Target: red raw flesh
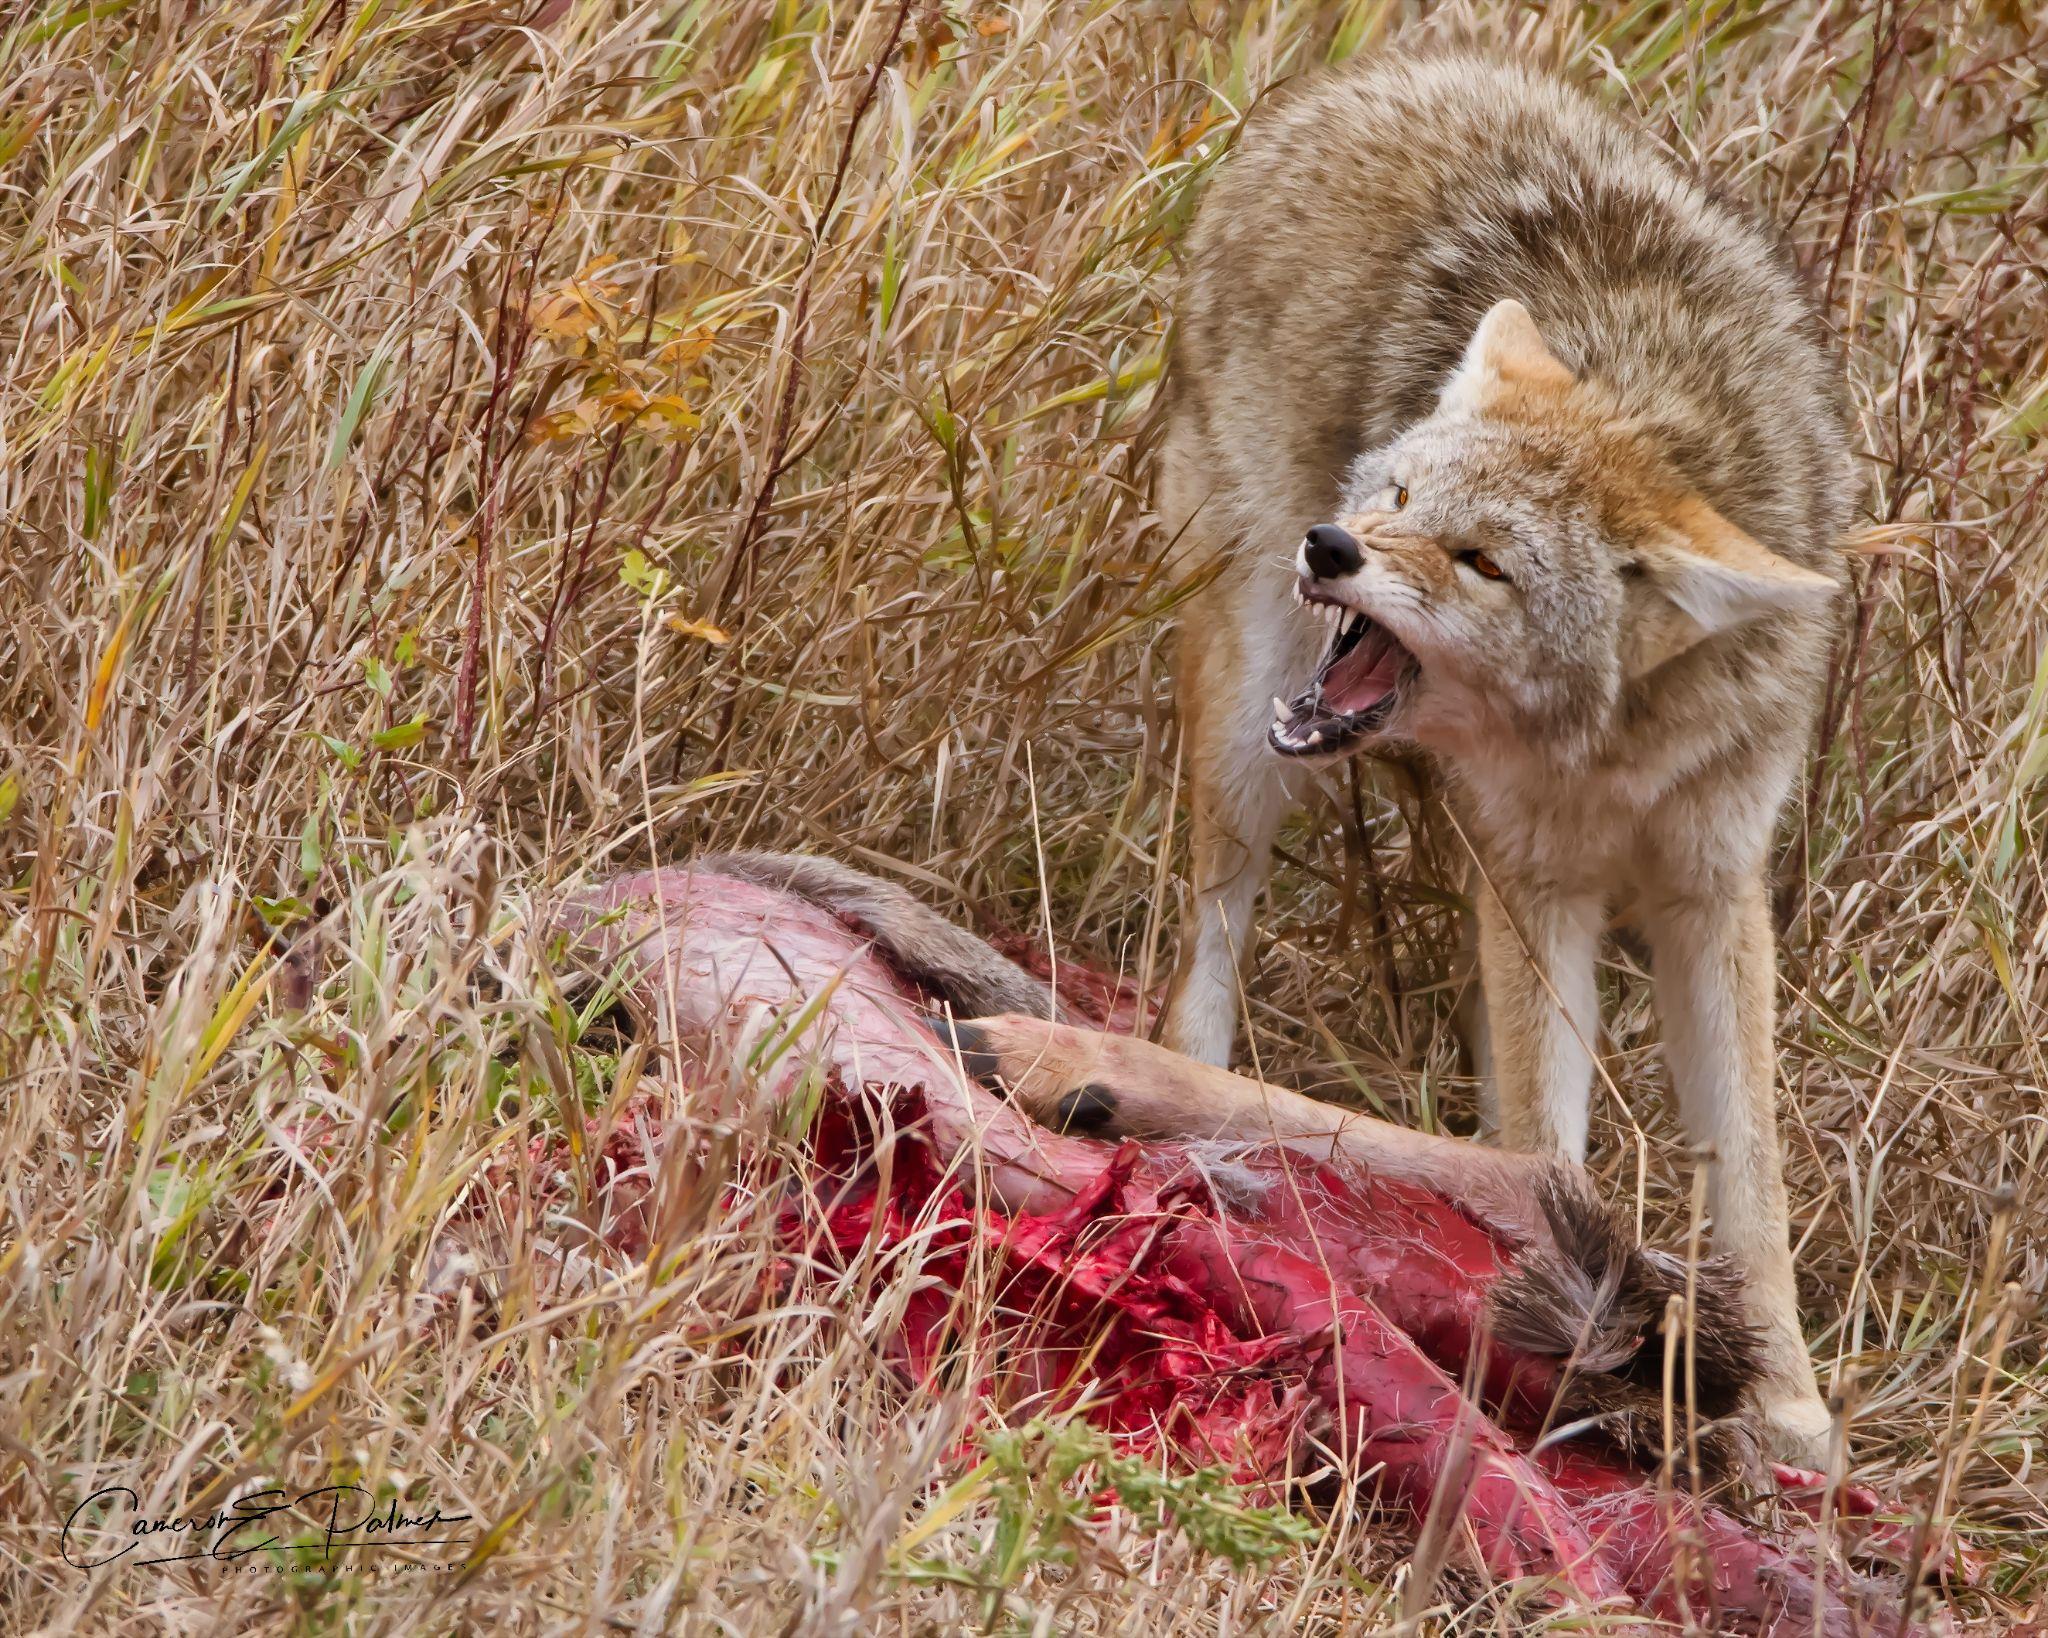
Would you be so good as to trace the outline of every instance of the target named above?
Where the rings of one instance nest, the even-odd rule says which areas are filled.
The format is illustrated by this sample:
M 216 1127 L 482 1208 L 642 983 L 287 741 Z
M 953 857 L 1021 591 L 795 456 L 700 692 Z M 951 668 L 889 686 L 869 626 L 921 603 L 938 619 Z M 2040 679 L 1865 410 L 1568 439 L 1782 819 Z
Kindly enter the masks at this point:
M 1723 1509 L 1665 1489 L 1610 1449 L 1582 1437 L 1529 1454 L 1549 1415 L 1561 1361 L 1509 1349 L 1482 1331 L 1487 1286 L 1513 1264 L 1515 1242 L 1427 1190 L 1268 1147 L 1233 1156 L 1218 1187 L 1204 1183 L 1205 1156 L 1178 1143 L 1110 1144 L 1046 1132 L 959 1072 L 919 1019 L 924 1000 L 834 916 L 785 894 L 704 872 L 668 871 L 624 879 L 571 906 L 563 921 L 604 952 L 636 948 L 637 987 L 685 1047 L 710 1060 L 734 1053 L 831 985 L 831 1002 L 771 1074 L 771 1092 L 789 1091 L 808 1064 L 826 1069 L 834 1087 L 814 1135 L 817 1187 L 794 1192 L 780 1228 L 794 1251 L 832 1242 L 846 1260 L 915 1241 L 924 1275 L 895 1341 L 906 1371 L 923 1381 L 955 1355 L 958 1295 L 991 1249 L 1000 1252 L 996 1311 L 1005 1315 L 1002 1378 L 976 1384 L 995 1399 L 1079 1404 L 1083 1415 L 1127 1440 L 1195 1462 L 1224 1461 L 1250 1482 L 1297 1472 L 1308 1436 L 1321 1435 L 1421 1519 L 1435 1510 L 1496 1577 L 1549 1576 L 1582 1600 L 1624 1600 L 1660 1618 L 1710 1620 L 1717 1630 L 1775 1635 L 1920 1634 L 1893 1606 L 1878 1620 L 1831 1566 L 1816 1580 L 1811 1552 L 1797 1555 Z M 899 1119 L 880 1127 L 862 1088 L 883 1088 Z M 890 1132 L 889 1165 L 877 1165 L 879 1129 Z
M 1891 1587 L 1888 1600 L 1874 1587 L 1862 1595 L 1836 1584 L 1833 1570 L 1819 1583 L 1813 1576 L 1817 1543 L 1810 1537 L 1793 1547 L 1776 1543 L 1727 1512 L 1678 1492 L 1662 1495 L 1638 1475 L 1586 1451 L 1559 1447 L 1538 1458 L 1569 1505 L 1601 1533 L 1603 1555 L 1622 1573 L 1649 1613 L 1696 1630 L 1764 1634 L 1779 1638 L 1818 1634 L 1822 1638 L 1912 1638 L 1926 1630 L 1910 1616 L 1902 1589 Z
M 1485 1568 L 1496 1577 L 1557 1576 L 1576 1592 L 1595 1600 L 1624 1595 L 1625 1588 L 1551 1485 L 1440 1368 L 1370 1300 L 1273 1236 L 1209 1219 L 1200 1230 L 1185 1229 L 1174 1237 L 1164 1267 L 1185 1283 L 1222 1293 L 1237 1321 L 1264 1337 L 1337 1338 L 1307 1367 L 1307 1384 L 1318 1401 L 1335 1416 L 1337 1445 L 1356 1468 L 1378 1467 L 1386 1492 L 1423 1516 L 1434 1508 L 1469 1528 Z

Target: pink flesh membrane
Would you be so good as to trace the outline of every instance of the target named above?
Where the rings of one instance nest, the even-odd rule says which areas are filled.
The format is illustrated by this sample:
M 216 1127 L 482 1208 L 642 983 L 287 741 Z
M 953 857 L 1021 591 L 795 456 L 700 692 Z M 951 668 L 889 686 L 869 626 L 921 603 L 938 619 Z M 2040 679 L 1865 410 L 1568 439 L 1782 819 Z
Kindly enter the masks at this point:
M 1375 627 L 1367 632 L 1354 649 L 1336 661 L 1322 679 L 1322 704 L 1326 710 L 1348 715 L 1362 713 L 1382 701 L 1397 685 L 1403 668 L 1403 651 L 1387 634 Z

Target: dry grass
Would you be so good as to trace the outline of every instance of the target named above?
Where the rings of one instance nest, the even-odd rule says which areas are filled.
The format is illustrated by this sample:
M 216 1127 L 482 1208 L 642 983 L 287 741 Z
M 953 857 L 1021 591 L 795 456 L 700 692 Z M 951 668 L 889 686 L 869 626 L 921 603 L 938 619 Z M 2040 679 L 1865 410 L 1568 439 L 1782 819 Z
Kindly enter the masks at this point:
M 1318 1545 L 1245 1572 L 1126 1512 L 1103 1521 L 1071 1566 L 1033 1544 L 991 1570 L 991 1530 L 1045 1454 L 957 1487 L 963 1406 L 908 1397 L 876 1362 L 874 1328 L 815 1288 L 742 1322 L 761 1265 L 764 1144 L 722 1144 L 680 1202 L 701 1230 L 674 1260 L 561 1281 L 545 1252 L 578 1236 L 510 1162 L 578 1096 L 609 1114 L 636 1091 L 689 1118 L 658 1062 L 583 1040 L 530 915 L 568 880 L 733 841 L 831 848 L 995 925 L 1048 915 L 1062 946 L 1154 973 L 1169 953 L 1175 754 L 1164 639 L 1176 597 L 1147 518 L 1146 457 L 1176 237 L 1200 178 L 1259 89 L 1324 60 L 1460 28 L 1564 64 L 1785 221 L 1842 334 L 1887 553 L 1868 559 L 1859 625 L 1785 870 L 1784 1082 L 1811 1335 L 1872 1470 L 1960 1520 L 1995 1567 L 1958 1611 L 2001 1631 L 2048 1590 L 2039 1220 L 2048 1025 L 2048 621 L 2043 26 L 2024 0 L 1906 5 L 1722 0 L 1473 12 L 1366 1 L 827 4 L 803 0 L 21 0 L 0 10 L 0 578 L 10 617 L 0 639 L 0 1549 L 10 1630 L 946 1630 L 1239 1632 L 1393 1621 L 1403 1567 L 1342 1509 Z M 1295 834 L 1249 1002 L 1264 1063 L 1423 1122 L 1470 1116 L 1446 1034 L 1448 910 L 1414 792 L 1369 772 Z M 260 1481 L 302 1488 L 357 1478 L 473 1514 L 484 1537 L 461 1569 L 418 1572 L 358 1553 L 288 1574 L 66 1565 L 56 1525 L 90 1491 L 127 1484 L 147 1511 L 202 1510 Z M 1611 1069 L 1632 1102 L 1604 1110 L 1602 1179 L 1664 1233 L 1685 1217 L 1641 977 L 1618 955 Z M 484 1267 L 463 1289 L 429 1252 L 460 1224 Z M 1438 1606 L 1469 1629 L 1515 1618 Z

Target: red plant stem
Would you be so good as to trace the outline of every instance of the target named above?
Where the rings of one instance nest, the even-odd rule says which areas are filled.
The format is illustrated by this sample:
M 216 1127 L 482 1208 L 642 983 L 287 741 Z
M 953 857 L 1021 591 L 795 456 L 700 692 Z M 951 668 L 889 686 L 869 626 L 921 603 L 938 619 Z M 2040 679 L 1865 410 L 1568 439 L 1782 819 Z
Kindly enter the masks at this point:
M 558 186 L 555 202 L 525 258 L 523 289 L 515 302 L 512 293 L 513 280 L 522 258 L 508 254 L 501 278 L 498 299 L 498 326 L 493 345 L 493 377 L 484 412 L 479 480 L 483 500 L 474 533 L 474 561 L 470 604 L 456 686 L 457 700 L 454 744 L 456 755 L 469 756 L 473 743 L 489 565 L 501 501 L 502 456 L 498 448 L 498 429 L 511 386 L 523 364 L 532 334 L 529 307 L 541 256 L 560 212 L 566 181 Z

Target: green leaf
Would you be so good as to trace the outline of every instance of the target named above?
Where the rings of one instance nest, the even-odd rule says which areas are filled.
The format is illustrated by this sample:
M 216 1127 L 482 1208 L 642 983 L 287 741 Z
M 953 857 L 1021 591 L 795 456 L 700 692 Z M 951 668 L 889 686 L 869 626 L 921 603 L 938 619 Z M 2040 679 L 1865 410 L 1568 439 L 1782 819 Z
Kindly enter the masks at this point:
M 388 751 L 406 749 L 418 744 L 424 738 L 426 730 L 426 717 L 420 714 L 409 721 L 382 730 L 372 735 L 372 743 L 377 749 Z
M 88 539 L 96 539 L 104 527 L 111 510 L 111 499 L 118 480 L 118 458 L 112 450 L 88 449 L 85 456 L 83 532 Z
M 644 598 L 656 595 L 658 587 L 658 574 L 645 554 L 637 549 L 628 549 L 623 556 L 620 569 L 621 582 Z
M 362 760 L 362 752 L 355 747 L 333 735 L 315 731 L 314 736 L 350 773 L 359 770 Z
M 36 44 L 44 43 L 85 24 L 116 15 L 128 9 L 134 0 L 98 0 L 98 3 L 74 6 L 51 19 L 40 23 L 28 32 L 28 39 Z
M 210 215 L 209 226 L 218 224 L 247 190 L 267 174 L 304 129 L 329 108 L 342 100 L 345 93 L 337 88 L 311 100 L 303 96 L 296 101 L 264 149 L 229 175 L 222 196 Z
M 357 430 L 380 391 L 389 356 L 389 344 L 380 344 L 359 373 L 344 407 L 326 458 L 326 467 L 333 471 L 341 466 L 353 444 Z
M 318 877 L 321 870 L 324 856 L 321 844 L 319 819 L 317 813 L 309 812 L 303 824 L 300 837 L 300 867 L 308 882 Z
M 886 332 L 894 311 L 903 273 L 896 228 L 893 221 L 885 237 L 883 249 L 883 262 L 878 291 L 878 310 L 879 328 Z

